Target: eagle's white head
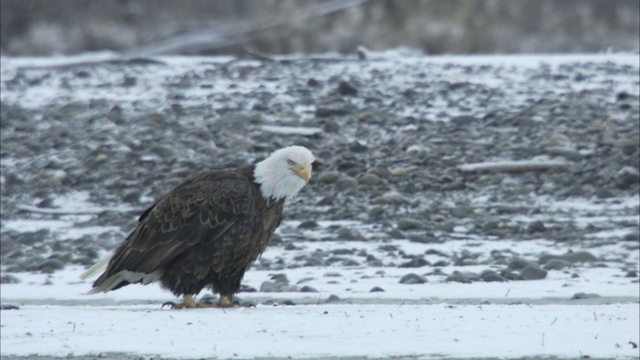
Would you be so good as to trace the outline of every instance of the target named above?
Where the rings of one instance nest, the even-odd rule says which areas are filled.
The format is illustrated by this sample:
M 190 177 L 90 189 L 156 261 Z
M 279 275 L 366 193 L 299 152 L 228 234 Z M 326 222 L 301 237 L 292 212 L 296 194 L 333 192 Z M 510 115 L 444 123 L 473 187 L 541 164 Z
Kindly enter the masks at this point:
M 256 181 L 260 186 L 263 197 L 267 199 L 289 199 L 295 196 L 308 182 L 311 176 L 312 163 L 316 160 L 310 150 L 302 146 L 290 146 L 277 150 L 264 160 L 256 164 L 254 172 L 254 177 Z

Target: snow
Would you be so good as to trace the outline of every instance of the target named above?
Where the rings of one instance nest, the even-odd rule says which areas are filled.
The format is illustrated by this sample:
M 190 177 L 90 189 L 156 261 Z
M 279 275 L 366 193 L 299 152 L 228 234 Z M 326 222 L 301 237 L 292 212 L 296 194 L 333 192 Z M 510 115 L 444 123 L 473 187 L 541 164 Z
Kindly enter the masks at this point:
M 156 285 L 127 287 L 107 294 L 86 295 L 91 282 L 78 280 L 83 268 L 69 267 L 53 274 L 27 273 L 15 274 L 22 282 L 1 285 L 2 304 L 18 304 L 21 310 L 3 310 L 2 315 L 2 355 L 39 355 L 62 356 L 120 352 L 176 358 L 218 357 L 223 358 L 287 357 L 302 358 L 365 356 L 370 357 L 464 358 L 550 356 L 575 358 L 581 356 L 631 358 L 638 354 L 628 342 L 638 343 L 638 286 L 615 267 L 579 266 L 579 277 L 572 277 L 573 271 L 551 271 L 545 280 L 466 284 L 445 282 L 441 275 L 427 275 L 428 283 L 417 285 L 399 284 L 399 278 L 408 272 L 424 273 L 425 269 L 404 269 L 393 267 L 302 267 L 282 269 L 292 283 L 316 287 L 319 293 L 240 293 L 241 300 L 261 304 L 251 308 L 178 310 L 160 309 L 164 301 L 179 301 Z M 428 248 L 444 252 L 463 249 L 486 254 L 492 249 L 511 251 L 526 256 L 557 248 L 560 254 L 566 249 L 551 241 L 535 240 L 522 242 L 462 240 L 438 244 L 422 244 L 397 239 L 394 244 L 407 253 L 419 253 Z M 242 283 L 258 288 L 274 271 L 251 269 Z M 262 257 L 268 259 L 285 259 L 286 264 L 296 264 L 290 251 L 271 246 Z M 306 248 L 329 250 L 348 247 L 353 241 L 303 243 Z M 615 256 L 624 250 L 616 245 L 606 245 L 589 250 L 598 257 Z M 571 300 L 573 294 L 598 293 L 599 299 Z M 357 243 L 374 255 L 380 242 Z M 283 299 L 295 301 L 296 306 L 264 305 L 266 299 L 281 304 Z M 456 269 L 477 272 L 487 269 L 486 264 Z M 335 303 L 326 302 L 330 295 L 337 295 L 342 301 Z M 385 292 L 368 292 L 374 286 L 383 287 Z M 442 269 L 447 274 L 457 268 L 450 266 Z M 638 254 L 629 259 L 638 265 Z M 326 276 L 339 271 L 340 277 Z M 296 224 L 286 223 L 284 229 Z
M 30 307 L 17 311 L 4 311 L 2 319 L 2 354 L 46 354 L 61 356 L 118 351 L 130 353 L 158 354 L 165 357 L 188 358 L 251 358 L 276 357 L 313 358 L 333 356 L 404 357 L 429 358 L 451 357 L 474 358 L 498 355 L 502 357 L 540 355 L 550 355 L 576 358 L 580 356 L 603 357 L 632 357 L 638 354 L 627 342 L 638 337 L 638 319 L 637 304 L 618 304 L 605 307 L 584 305 L 570 307 L 553 305 L 534 306 L 524 305 L 448 305 L 444 303 L 431 305 L 341 305 L 267 306 L 221 310 L 202 309 L 186 311 L 164 311 L 150 305 L 89 307 L 48 306 Z

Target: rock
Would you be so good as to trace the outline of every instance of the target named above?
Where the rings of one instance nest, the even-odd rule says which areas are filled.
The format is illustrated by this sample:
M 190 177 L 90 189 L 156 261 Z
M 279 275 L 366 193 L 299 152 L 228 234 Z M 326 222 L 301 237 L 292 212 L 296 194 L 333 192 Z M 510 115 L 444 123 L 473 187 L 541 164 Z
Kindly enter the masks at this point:
M 332 171 L 323 171 L 317 176 L 317 180 L 319 183 L 328 184 L 334 183 L 339 179 L 340 175 L 338 172 Z
M 358 178 L 358 183 L 361 185 L 370 187 L 378 185 L 380 183 L 380 179 L 377 175 L 369 173 L 366 173 Z
M 43 272 L 44 273 L 52 273 L 65 267 L 64 263 L 57 259 L 48 259 L 38 265 L 37 269 Z
M 544 232 L 546 231 L 546 228 L 543 222 L 539 220 L 538 220 L 531 223 L 527 226 L 527 232 L 531 233 Z
M 454 124 L 458 126 L 465 126 L 476 123 L 480 123 L 479 119 L 475 117 L 467 115 L 460 115 L 462 116 L 457 116 L 452 118 L 450 121 Z
M 399 220 L 397 224 L 397 228 L 402 231 L 410 230 L 419 229 L 423 228 L 423 223 L 417 220 L 406 218 L 404 218 Z
M 572 263 L 577 263 L 592 262 L 599 261 L 594 255 L 589 252 L 585 251 L 579 251 L 577 252 L 572 252 L 562 255 L 558 255 L 544 254 L 540 256 L 538 260 L 538 264 L 543 265 L 552 259 L 556 259 L 568 261 Z
M 376 286 L 372 288 L 369 292 L 385 292 L 385 290 L 380 287 Z
M 261 284 L 260 288 L 260 292 L 264 292 L 268 293 L 275 292 L 279 292 L 281 288 L 281 286 L 273 282 L 269 281 L 265 281 Z
M 300 292 L 309 293 L 316 293 L 319 291 L 313 287 L 306 285 L 300 289 Z
M 347 109 L 337 108 L 330 108 L 318 107 L 316 110 L 315 115 L 316 117 L 321 118 L 329 117 L 334 116 L 342 116 L 347 115 L 351 113 L 351 111 Z
M 338 86 L 338 92 L 342 95 L 350 96 L 354 96 L 358 94 L 358 90 L 356 87 L 345 81 L 340 81 L 339 85 Z
M 398 266 L 400 268 L 416 268 L 425 266 L 430 265 L 428 261 L 427 262 L 424 258 L 418 257 L 413 259 Z
M 297 227 L 300 229 L 315 229 L 319 227 L 319 225 L 316 221 L 312 220 L 308 220 L 303 222 Z
M 346 177 L 346 176 L 338 179 L 335 183 L 337 188 L 342 191 L 353 189 L 357 187 L 357 181 L 350 177 Z
M 594 255 L 587 251 L 578 251 L 576 252 L 572 252 L 565 255 L 564 258 L 569 261 L 573 263 L 578 263 L 593 262 L 598 261 L 598 258 L 594 256 Z
M 414 273 L 410 273 L 410 274 L 405 275 L 400 279 L 400 283 L 403 284 L 422 284 L 428 282 L 428 280 L 424 277 L 420 275 Z
M 323 275 L 325 277 L 343 277 L 341 276 L 343 275 L 338 272 L 328 272 Z
M 560 259 L 552 259 L 543 265 L 543 269 L 548 270 L 561 270 L 565 268 L 573 267 L 573 263 L 569 261 Z
M 520 277 L 524 280 L 538 280 L 546 278 L 547 274 L 547 271 L 538 267 L 532 265 L 528 265 L 526 266 L 520 270 Z
M 467 283 L 471 283 L 472 281 L 461 273 L 457 271 L 454 271 L 454 273 L 446 277 L 445 280 L 447 282 L 452 282 Z
M 498 274 L 496 271 L 492 270 L 485 270 L 480 273 L 480 277 L 483 281 L 488 282 L 504 282 L 508 281 L 508 279 Z
M 571 298 L 571 300 L 591 299 L 595 298 L 599 298 L 601 297 L 599 294 L 595 293 L 589 293 L 581 292 L 579 293 L 575 293 Z
M 384 194 L 373 199 L 372 202 L 375 204 L 388 204 L 397 205 L 406 204 L 410 202 L 408 199 L 399 193 L 394 191 L 392 191 Z
M 333 294 L 329 296 L 325 302 L 326 303 L 335 303 L 343 301 L 341 299 L 341 298 L 336 295 Z
M 379 259 L 377 258 L 373 255 L 367 255 L 366 261 L 369 266 L 374 266 L 376 267 L 383 266 L 383 262 Z
M 11 274 L 5 274 L 0 276 L 0 284 L 16 284 L 20 283 L 20 279 L 15 276 Z
M 628 189 L 639 184 L 640 180 L 640 172 L 635 168 L 630 166 L 626 166 L 616 173 L 615 177 L 616 183 L 618 188 L 623 189 Z

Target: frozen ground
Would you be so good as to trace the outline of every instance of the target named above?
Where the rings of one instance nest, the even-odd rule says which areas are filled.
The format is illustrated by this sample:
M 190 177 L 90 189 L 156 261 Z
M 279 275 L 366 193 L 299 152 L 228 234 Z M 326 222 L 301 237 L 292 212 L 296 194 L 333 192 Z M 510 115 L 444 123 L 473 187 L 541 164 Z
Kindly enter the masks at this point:
M 86 295 L 90 284 L 77 278 L 84 268 L 70 268 L 50 274 L 20 274 L 20 284 L 2 284 L 2 303 L 20 305 L 20 310 L 2 310 L 2 356 L 49 356 L 88 355 L 123 358 L 138 354 L 168 358 L 360 358 L 514 358 L 538 356 L 608 358 L 635 358 L 639 353 L 633 347 L 639 337 L 638 284 L 630 281 L 618 268 L 590 266 L 549 273 L 547 278 L 540 281 L 455 283 L 444 281 L 442 275 L 430 275 L 424 284 L 400 284 L 399 279 L 407 270 L 391 267 L 303 267 L 281 270 L 290 281 L 313 286 L 318 292 L 241 293 L 241 301 L 256 303 L 256 307 L 221 310 L 208 309 L 177 311 L 160 308 L 160 304 L 173 298 L 156 286 L 131 286 L 110 294 Z M 524 256 L 563 247 L 544 240 L 522 242 L 457 240 L 441 244 L 420 244 L 398 240 L 393 243 L 405 252 L 418 253 L 431 249 L 445 252 L 466 249 L 484 253 L 507 248 Z M 258 288 L 275 272 L 267 270 L 252 270 L 246 276 L 244 284 Z M 321 248 L 326 251 L 352 246 L 354 242 L 332 241 L 319 243 L 305 243 L 302 247 Z M 591 253 L 602 259 L 615 258 L 621 248 L 611 245 L 594 248 Z M 262 258 L 290 260 L 290 251 L 270 247 Z M 380 243 L 356 244 L 373 254 Z M 480 272 L 485 266 L 467 266 L 459 270 Z M 368 292 L 375 286 L 383 288 L 384 292 Z M 457 267 L 442 269 L 447 274 Z M 636 253 L 630 260 L 639 262 Z
M 51 59 L 2 59 L 2 217 L 1 350 L 2 359 L 63 357 L 134 359 L 141 358 L 278 358 L 369 359 L 576 358 L 638 358 L 639 328 L 638 154 L 639 70 L 638 55 L 511 56 L 507 57 L 424 57 L 411 54 L 383 53 L 364 61 L 326 57 L 264 61 L 223 58 L 165 58 L 122 61 L 111 54 Z M 156 286 L 130 286 L 110 294 L 85 295 L 91 284 L 77 278 L 86 267 L 111 251 L 131 229 L 138 213 L 185 177 L 205 169 L 247 162 L 289 142 L 309 146 L 322 162 L 309 186 L 285 209 L 285 220 L 274 241 L 246 275 L 239 299 L 256 307 L 178 311 L 159 308 L 164 301 L 176 300 Z

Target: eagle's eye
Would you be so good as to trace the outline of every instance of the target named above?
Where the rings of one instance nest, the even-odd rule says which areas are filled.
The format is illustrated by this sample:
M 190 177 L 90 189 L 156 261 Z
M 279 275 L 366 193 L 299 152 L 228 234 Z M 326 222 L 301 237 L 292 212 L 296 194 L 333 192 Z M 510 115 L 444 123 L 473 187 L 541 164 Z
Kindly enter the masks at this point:
M 293 160 L 289 159 L 288 158 L 287 163 L 290 165 L 294 165 L 295 163 Z

